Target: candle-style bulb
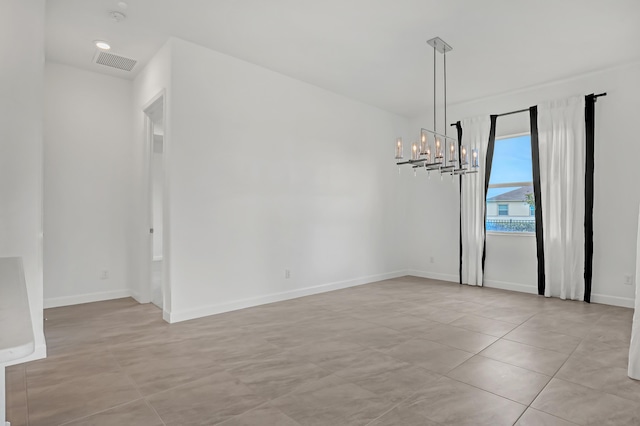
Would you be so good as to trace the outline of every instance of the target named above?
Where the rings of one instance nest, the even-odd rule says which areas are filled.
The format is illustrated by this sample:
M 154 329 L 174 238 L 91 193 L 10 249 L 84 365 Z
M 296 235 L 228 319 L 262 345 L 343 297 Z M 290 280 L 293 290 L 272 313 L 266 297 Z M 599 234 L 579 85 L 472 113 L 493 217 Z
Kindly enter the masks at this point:
M 426 153 L 427 151 L 428 145 L 428 141 L 426 133 L 423 131 L 421 131 L 420 148 L 420 154 L 422 155 Z
M 412 145 L 412 151 L 411 160 L 415 160 L 414 161 L 419 159 L 419 155 L 418 146 L 416 142 L 415 141 Z
M 396 142 L 395 153 L 395 158 L 398 159 L 402 159 L 403 157 L 403 145 L 402 138 L 397 138 Z
M 443 154 L 442 156 L 442 151 L 441 142 L 439 138 L 436 138 L 435 145 L 435 156 L 436 162 L 440 163 L 442 160 Z

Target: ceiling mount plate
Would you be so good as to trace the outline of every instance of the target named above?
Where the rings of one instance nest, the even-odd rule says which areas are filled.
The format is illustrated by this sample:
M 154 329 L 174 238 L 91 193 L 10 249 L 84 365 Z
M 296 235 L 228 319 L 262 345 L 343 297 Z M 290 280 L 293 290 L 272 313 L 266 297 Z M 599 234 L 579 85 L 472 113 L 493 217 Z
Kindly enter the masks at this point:
M 435 37 L 435 38 L 428 40 L 427 43 L 428 44 L 433 47 L 439 52 L 441 53 L 445 53 L 450 51 L 454 49 L 440 38 L 439 37 Z

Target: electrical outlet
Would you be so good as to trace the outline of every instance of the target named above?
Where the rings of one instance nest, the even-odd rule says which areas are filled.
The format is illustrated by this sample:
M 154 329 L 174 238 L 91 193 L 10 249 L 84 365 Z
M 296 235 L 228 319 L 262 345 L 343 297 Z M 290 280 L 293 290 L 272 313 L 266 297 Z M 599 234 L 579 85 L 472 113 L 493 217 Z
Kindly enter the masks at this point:
M 285 279 L 289 279 L 291 274 L 289 269 L 285 269 L 285 274 L 284 272 L 285 278 Z
M 431 264 L 435 263 L 435 259 L 432 255 L 430 258 L 430 262 Z
M 101 280 L 105 280 L 109 278 L 109 271 L 107 270 L 101 270 L 99 276 L 99 277 Z
M 633 283 L 633 279 L 632 275 L 625 275 L 624 278 L 624 284 L 627 285 L 632 285 Z

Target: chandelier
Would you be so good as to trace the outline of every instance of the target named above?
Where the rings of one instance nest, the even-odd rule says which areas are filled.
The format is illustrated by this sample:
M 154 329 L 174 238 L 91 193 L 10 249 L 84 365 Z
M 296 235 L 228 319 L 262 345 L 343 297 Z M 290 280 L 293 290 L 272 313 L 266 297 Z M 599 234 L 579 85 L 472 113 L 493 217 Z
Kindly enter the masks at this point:
M 446 53 L 452 50 L 451 46 L 438 37 L 426 41 L 433 49 L 433 84 L 434 88 L 433 97 L 433 130 L 421 128 L 418 140 L 412 143 L 410 160 L 397 162 L 397 166 L 407 165 L 411 166 L 415 174 L 419 168 L 424 168 L 429 175 L 431 171 L 439 172 L 441 177 L 446 174 L 462 176 L 473 173 L 477 173 L 479 165 L 479 150 L 475 148 L 469 153 L 466 147 L 458 142 L 456 138 L 447 135 L 447 82 Z M 436 51 L 443 55 L 444 95 L 444 113 L 445 129 L 443 134 L 437 132 L 436 97 L 437 90 L 436 79 Z M 396 139 L 395 154 L 395 159 L 400 160 L 404 159 L 403 150 L 403 142 L 401 137 Z

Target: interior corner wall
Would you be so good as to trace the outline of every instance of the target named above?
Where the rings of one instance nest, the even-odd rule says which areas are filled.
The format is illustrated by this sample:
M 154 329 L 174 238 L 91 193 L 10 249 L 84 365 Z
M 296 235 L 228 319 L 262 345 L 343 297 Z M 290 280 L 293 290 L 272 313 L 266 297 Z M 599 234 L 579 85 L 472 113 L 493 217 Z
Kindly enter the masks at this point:
M 132 81 L 49 62 L 45 65 L 44 174 L 44 306 L 52 307 L 131 296 L 127 274 L 127 260 L 131 164 L 130 156 L 132 142 L 130 105 Z
M 176 38 L 172 51 L 171 133 L 166 143 L 170 174 L 169 181 L 170 245 L 172 322 L 240 308 L 369 282 L 406 274 L 403 240 L 405 203 L 391 154 L 393 141 L 406 131 L 409 120 L 266 69 Z M 290 270 L 290 278 L 285 278 L 285 270 Z
M 20 0 L 7 0 L 0 3 L 0 56 L 2 60 L 0 73 L 0 257 L 22 257 L 35 337 L 36 353 L 30 358 L 35 359 L 46 356 L 46 346 L 43 330 L 42 247 L 42 153 L 44 44 L 45 0 L 24 1 Z
M 128 274 L 133 297 L 141 303 L 151 302 L 149 283 L 151 278 L 152 240 L 149 230 L 153 225 L 151 221 L 150 174 L 151 145 L 148 139 L 144 110 L 157 95 L 164 93 L 165 98 L 164 137 L 163 147 L 165 154 L 171 137 L 171 96 L 172 74 L 171 63 L 173 39 L 170 39 L 154 56 L 133 81 L 133 100 L 131 108 L 133 140 L 131 153 L 132 169 L 130 184 L 130 216 L 129 227 L 130 243 L 127 253 L 129 261 Z M 170 265 L 168 261 L 163 261 L 163 307 L 165 319 L 171 311 L 171 288 L 168 273 Z M 168 229 L 170 217 L 167 212 L 168 195 L 165 183 L 163 223 L 164 229 Z M 164 259 L 169 259 L 169 243 L 167 233 L 164 234 L 163 255 Z M 164 172 L 165 182 L 169 176 L 168 165 L 165 163 Z
M 607 92 L 607 96 L 599 99 L 596 108 L 595 174 L 594 207 L 594 245 L 592 302 L 632 307 L 635 295 L 633 286 L 624 284 L 624 275 L 635 275 L 635 241 L 640 193 L 634 187 L 640 180 L 640 169 L 637 164 L 640 153 L 640 144 L 635 142 L 637 118 L 640 114 L 640 86 L 637 81 L 640 70 L 640 61 L 623 66 L 579 76 L 529 89 L 450 106 L 448 113 L 453 122 L 463 118 L 487 114 L 496 114 L 529 107 L 544 101 L 578 95 Z M 408 200 L 409 224 L 413 228 L 421 226 L 428 217 L 429 229 L 424 234 L 414 233 L 409 236 L 410 269 L 417 275 L 430 276 L 458 282 L 458 254 L 459 203 L 457 185 L 443 183 L 425 184 L 426 176 L 420 176 L 410 184 Z M 487 239 L 487 253 L 484 285 L 535 293 L 537 279 L 534 237 L 488 234 Z M 497 123 L 497 137 L 529 131 L 528 114 L 510 117 L 499 117 Z M 410 121 L 412 130 L 430 121 L 430 112 Z M 430 257 L 434 257 L 434 263 L 430 263 Z

